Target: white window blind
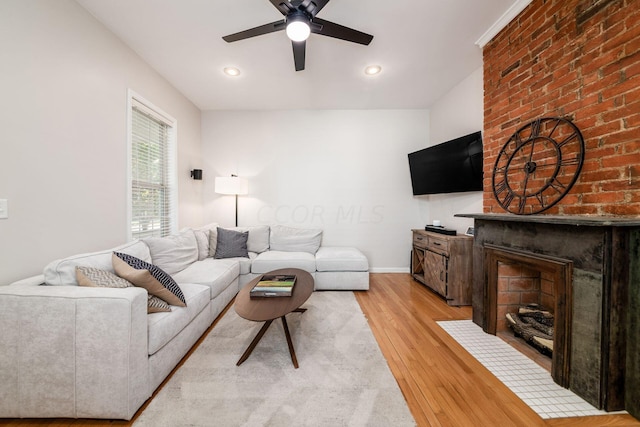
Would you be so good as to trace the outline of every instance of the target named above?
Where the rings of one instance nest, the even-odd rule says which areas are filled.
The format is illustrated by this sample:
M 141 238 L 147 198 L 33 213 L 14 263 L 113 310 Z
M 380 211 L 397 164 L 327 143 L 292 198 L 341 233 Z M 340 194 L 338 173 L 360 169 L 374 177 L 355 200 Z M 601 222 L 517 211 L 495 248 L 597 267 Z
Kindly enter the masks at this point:
M 136 98 L 132 98 L 131 107 L 131 135 L 130 156 L 131 162 L 130 225 L 132 238 L 161 237 L 174 233 L 177 227 L 177 190 L 176 186 L 174 146 L 175 122 Z

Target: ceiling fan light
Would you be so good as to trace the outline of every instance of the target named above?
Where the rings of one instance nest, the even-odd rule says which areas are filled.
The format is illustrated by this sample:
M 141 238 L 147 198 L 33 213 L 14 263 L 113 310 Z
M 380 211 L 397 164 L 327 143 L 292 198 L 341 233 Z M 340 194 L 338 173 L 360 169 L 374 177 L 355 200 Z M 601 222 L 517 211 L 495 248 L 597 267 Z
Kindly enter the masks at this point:
M 310 27 L 308 23 L 300 20 L 296 20 L 287 24 L 286 31 L 287 36 L 293 41 L 298 42 L 305 41 L 309 36 L 311 31 Z
M 234 77 L 240 75 L 240 71 L 238 68 L 232 67 L 225 67 L 223 70 L 226 75 Z
M 366 67 L 364 71 L 366 75 L 375 75 L 380 73 L 382 69 L 380 65 L 370 65 Z

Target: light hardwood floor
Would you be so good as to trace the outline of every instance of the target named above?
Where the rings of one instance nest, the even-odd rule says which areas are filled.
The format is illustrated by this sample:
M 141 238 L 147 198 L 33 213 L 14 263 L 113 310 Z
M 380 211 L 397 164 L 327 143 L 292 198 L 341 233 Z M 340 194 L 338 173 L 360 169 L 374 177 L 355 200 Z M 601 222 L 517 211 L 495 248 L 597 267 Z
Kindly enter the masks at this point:
M 439 297 L 422 285 L 414 281 L 409 274 L 371 274 L 371 290 L 364 292 L 356 292 L 356 296 L 367 318 L 377 340 L 419 426 L 640 426 L 640 422 L 629 415 L 617 415 L 543 420 L 436 324 L 440 320 L 471 319 L 471 307 L 450 307 Z
M 586 426 L 640 426 L 640 421 L 628 415 L 609 415 L 605 416 L 543 420 L 469 354 L 434 322 L 441 320 L 471 319 L 471 307 L 450 307 L 439 297 L 411 278 L 409 274 L 371 274 L 371 287 L 369 291 L 356 292 L 356 296 L 379 344 L 419 426 Z M 133 422 L 96 420 L 5 420 L 0 423 L 15 426 L 128 426 Z M 199 342 L 186 357 L 194 351 Z M 138 413 L 144 410 L 144 405 Z

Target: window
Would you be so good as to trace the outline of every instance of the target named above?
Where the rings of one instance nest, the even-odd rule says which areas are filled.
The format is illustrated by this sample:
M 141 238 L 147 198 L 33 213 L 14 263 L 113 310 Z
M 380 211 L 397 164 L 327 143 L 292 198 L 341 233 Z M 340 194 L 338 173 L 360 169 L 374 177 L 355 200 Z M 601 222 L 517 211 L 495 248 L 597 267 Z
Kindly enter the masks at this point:
M 129 165 L 130 169 L 129 190 L 129 228 L 130 238 L 161 237 L 174 233 L 177 229 L 177 193 L 175 159 L 175 143 L 176 121 L 139 96 L 130 91 L 129 96 L 130 105 L 129 130 Z

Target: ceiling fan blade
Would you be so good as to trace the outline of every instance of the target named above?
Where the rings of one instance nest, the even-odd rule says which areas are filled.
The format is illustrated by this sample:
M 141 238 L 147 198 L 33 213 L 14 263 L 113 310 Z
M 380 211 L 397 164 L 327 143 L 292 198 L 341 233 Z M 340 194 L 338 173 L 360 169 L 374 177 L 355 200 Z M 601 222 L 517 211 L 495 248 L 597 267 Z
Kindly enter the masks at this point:
M 306 41 L 296 42 L 292 41 L 293 52 L 296 71 L 300 71 L 305 69 L 305 61 L 306 45 Z
M 320 19 L 321 18 L 313 18 L 313 24 L 319 24 L 321 28 L 311 25 L 311 32 L 322 35 L 340 39 L 347 41 L 365 45 L 369 45 L 373 38 L 373 36 L 332 22 Z
M 237 41 L 278 31 L 284 30 L 287 26 L 283 20 L 279 20 L 274 22 L 232 34 L 222 37 L 228 43 Z
M 330 0 L 303 0 L 300 6 L 303 9 L 313 18 L 319 13 Z
M 289 2 L 288 0 L 270 0 L 270 1 L 282 14 L 286 16 L 287 14 L 295 9 Z

